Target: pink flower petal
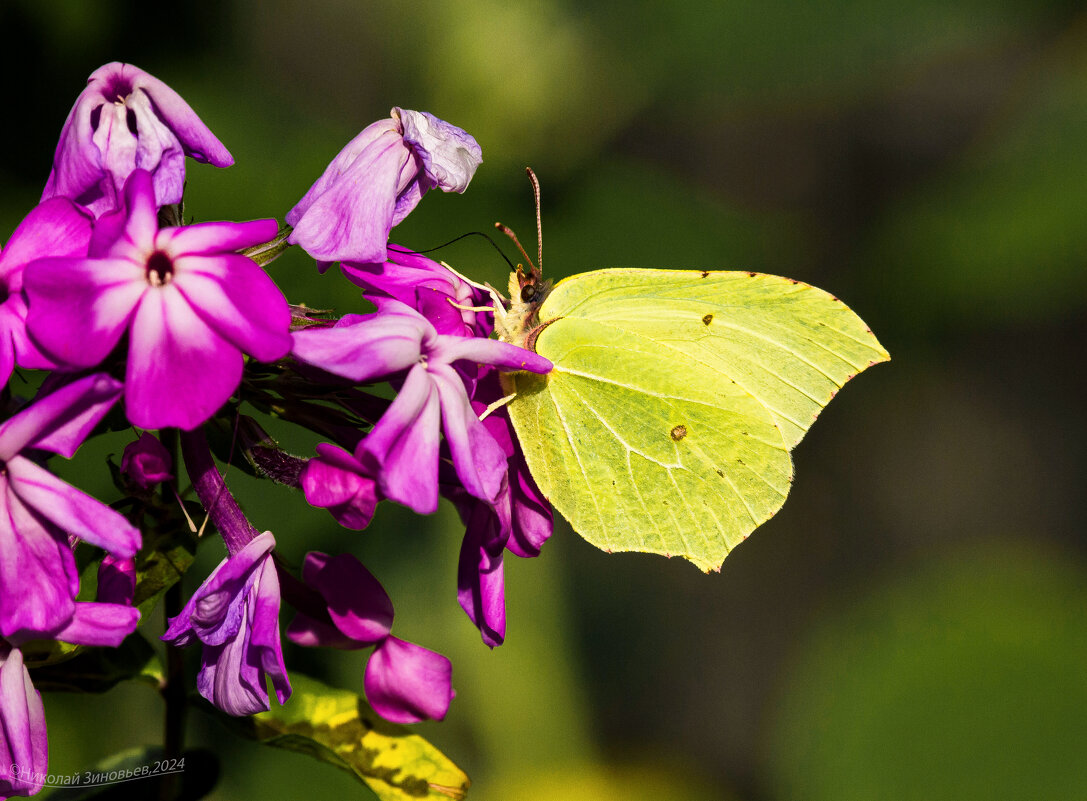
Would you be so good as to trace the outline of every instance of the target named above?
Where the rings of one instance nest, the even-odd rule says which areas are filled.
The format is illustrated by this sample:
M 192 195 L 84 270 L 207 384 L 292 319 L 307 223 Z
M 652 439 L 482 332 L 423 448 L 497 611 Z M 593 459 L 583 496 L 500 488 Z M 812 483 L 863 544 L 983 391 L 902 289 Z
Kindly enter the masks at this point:
M 107 553 L 100 562 L 97 574 L 97 585 L 96 600 L 102 603 L 131 606 L 133 602 L 136 580 L 136 570 L 134 558 L 118 558 Z
M 14 795 L 27 796 L 35 794 L 42 789 L 48 766 L 48 749 L 44 711 L 40 694 L 34 689 L 20 650 L 6 646 L 0 647 L 0 742 L 3 746 L 4 765 L 0 766 L 0 795 L 6 797 Z
M 474 497 L 493 502 L 501 489 L 508 467 L 505 453 L 479 420 L 471 405 L 460 377 L 447 365 L 432 365 L 428 372 L 437 389 L 441 402 L 443 428 L 449 445 L 455 469 L 465 488 Z
M 7 471 L 11 491 L 29 508 L 64 532 L 102 548 L 121 558 L 133 557 L 141 544 L 140 533 L 123 516 L 91 496 L 64 482 L 25 457 L 19 456 L 7 461 Z
M 340 524 L 347 528 L 358 530 L 366 528 L 375 510 L 378 498 L 375 479 L 364 474 L 364 468 L 354 456 L 336 446 L 321 444 L 318 448 L 318 457 L 309 460 L 300 475 L 300 483 L 305 493 L 307 502 L 312 506 L 329 509 Z
M 330 624 L 315 619 L 301 612 L 297 612 L 286 630 L 286 637 L 295 644 L 304 647 L 328 647 L 343 650 L 355 650 L 370 647 L 370 643 L 359 642 L 348 637 Z
M 134 72 L 133 83 L 149 96 L 157 113 L 175 134 L 183 146 L 186 154 L 198 162 L 209 163 L 219 168 L 231 166 L 235 161 L 229 152 L 200 119 L 195 112 L 181 96 L 166 84 L 153 76 L 131 65 L 123 65 L 124 69 Z
M 52 451 L 71 459 L 78 447 L 121 395 L 122 384 L 106 374 L 99 373 L 90 375 L 68 384 L 55 391 L 46 393 L 0 426 L 0 460 L 10 460 L 27 446 Z
M 380 468 L 377 481 L 384 496 L 423 514 L 433 513 L 438 507 L 438 456 L 441 414 L 438 393 L 424 366 L 418 365 L 411 369 L 397 397 L 360 445 L 358 455 L 367 454 Z
M 263 219 L 245 222 L 209 222 L 164 229 L 157 236 L 156 245 L 176 256 L 189 255 L 215 255 L 230 251 L 242 250 L 272 240 L 278 232 L 278 223 L 273 219 Z
M 287 355 L 292 345 L 290 332 L 291 313 L 283 294 L 267 274 L 250 259 L 236 254 L 225 254 L 216 256 L 181 256 L 174 260 L 175 274 L 173 284 L 186 298 L 196 313 L 224 339 L 260 361 L 271 362 Z
M 119 341 L 143 293 L 148 289 L 143 268 L 126 259 L 83 260 L 51 259 L 33 261 L 24 272 L 25 287 L 30 303 L 27 319 L 28 334 L 47 355 L 61 363 L 81 367 L 94 366 L 103 360 Z
M 299 245 L 318 261 L 343 261 L 375 262 L 385 260 L 388 235 L 392 226 L 397 197 L 415 168 L 411 152 L 398 133 L 389 132 L 362 151 L 344 172 L 313 197 L 305 211 L 297 220 L 288 241 Z M 308 192 L 300 205 L 311 196 Z
M 271 556 L 264 558 L 258 569 L 254 591 L 249 595 L 250 615 L 250 631 L 249 646 L 251 653 L 248 661 L 256 662 L 260 669 L 271 678 L 279 703 L 284 703 L 292 692 L 282 654 L 279 626 L 280 590 L 276 569 Z M 263 676 L 258 679 L 261 690 L 264 685 Z
M 348 553 L 332 557 L 318 552 L 309 552 L 306 557 L 303 569 L 303 580 L 319 592 L 327 603 L 328 612 L 336 628 L 352 639 L 367 644 L 377 643 L 388 635 L 393 621 L 394 612 L 392 602 L 383 587 L 358 559 Z
M 134 262 L 142 264 L 154 242 L 155 235 L 158 230 L 158 208 L 152 174 L 145 169 L 137 169 L 124 172 L 125 177 L 120 179 L 123 183 L 123 196 L 126 214 L 122 235 L 111 250 L 111 255 L 128 257 Z
M 469 528 L 463 541 L 458 566 L 458 599 L 466 614 L 479 629 L 484 643 L 492 648 L 504 642 L 506 623 L 504 599 L 504 565 L 503 554 L 491 555 L 481 543 L 481 533 Z
M 133 607 L 108 603 L 76 603 L 73 617 L 69 623 L 53 635 L 55 639 L 65 642 L 83 645 L 117 647 L 130 634 L 136 629 L 141 613 Z
M 66 538 L 56 532 L 47 531 L 3 481 L 0 494 L 0 636 L 11 638 L 21 634 L 32 636 L 36 633 L 54 630 L 66 624 L 74 612 L 73 599 L 78 591 L 78 575 L 72 553 Z
M 347 315 L 331 328 L 311 328 L 293 333 L 292 354 L 299 360 L 359 383 L 395 373 L 420 362 L 422 341 L 434 329 L 420 316 L 395 313 L 380 313 L 366 316 Z
M 442 360 L 448 362 L 463 360 L 495 366 L 508 371 L 525 370 L 537 373 L 547 373 L 554 367 L 549 360 L 531 351 L 512 344 L 479 337 L 443 337 L 440 348 Z
M 451 663 L 444 656 L 417 645 L 389 636 L 372 654 L 366 667 L 364 682 L 367 700 L 377 713 L 391 722 L 405 724 L 418 722 L 427 719 L 443 719 L 455 694 L 451 686 Z
M 132 321 L 125 387 L 127 416 L 137 427 L 155 429 L 171 426 L 190 430 L 204 422 L 224 404 L 240 383 L 244 361 L 238 348 L 225 341 L 198 316 L 181 293 L 171 285 L 150 291 L 141 303 Z
M 8 292 L 18 292 L 22 287 L 21 279 L 12 273 L 20 273 L 27 263 L 41 257 L 81 257 L 85 255 L 90 241 L 92 218 L 88 213 L 66 198 L 54 198 L 41 203 L 25 217 L 12 234 L 0 255 L 0 279 L 6 282 Z
M 335 183 L 339 180 L 361 154 L 376 143 L 380 143 L 390 135 L 399 136 L 400 132 L 398 122 L 390 117 L 375 122 L 365 128 L 348 143 L 337 155 L 303 197 L 286 215 L 286 222 L 290 225 L 296 227 L 303 214 Z M 378 144 L 379 149 L 383 146 Z
M 427 112 L 396 108 L 392 112 L 401 119 L 404 139 L 422 161 L 426 175 L 432 185 L 436 185 L 446 192 L 464 193 L 482 159 L 481 148 L 473 137 L 461 129 Z

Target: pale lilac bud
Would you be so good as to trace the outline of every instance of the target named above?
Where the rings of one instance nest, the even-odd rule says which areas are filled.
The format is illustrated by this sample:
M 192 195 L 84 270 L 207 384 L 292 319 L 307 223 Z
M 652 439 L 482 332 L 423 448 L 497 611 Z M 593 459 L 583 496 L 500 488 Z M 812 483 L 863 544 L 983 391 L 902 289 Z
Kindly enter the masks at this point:
M 287 241 L 300 246 L 320 262 L 385 262 L 389 231 L 406 217 L 428 190 L 437 186 L 446 192 L 464 192 L 482 159 L 479 144 L 464 131 L 425 112 L 394 108 L 389 118 L 371 124 L 352 140 L 334 159 L 297 205 L 285 217 L 294 230 Z
M 152 172 L 156 204 L 160 206 L 177 203 L 182 199 L 185 180 L 184 156 L 220 167 L 233 165 L 232 156 L 181 97 L 167 85 L 133 65 L 114 62 L 97 69 L 88 80 L 88 85 L 78 97 L 63 127 L 42 199 L 59 196 L 67 197 L 85 206 L 97 217 L 117 207 L 127 177 L 138 167 Z

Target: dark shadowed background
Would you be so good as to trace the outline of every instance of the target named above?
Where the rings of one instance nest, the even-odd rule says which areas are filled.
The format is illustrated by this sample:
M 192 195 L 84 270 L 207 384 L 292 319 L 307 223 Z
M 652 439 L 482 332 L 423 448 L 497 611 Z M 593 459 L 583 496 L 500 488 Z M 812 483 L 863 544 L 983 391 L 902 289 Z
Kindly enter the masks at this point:
M 858 377 L 830 406 L 795 453 L 797 482 L 785 508 L 710 575 L 660 556 L 600 554 L 561 524 L 539 559 L 508 564 L 508 643 L 490 652 L 455 603 L 455 567 L 461 529 L 450 507 L 427 520 L 388 505 L 367 532 L 347 533 L 296 494 L 231 475 L 256 526 L 272 529 L 292 560 L 311 550 L 351 549 L 387 586 L 397 608 L 396 634 L 450 656 L 458 695 L 446 722 L 417 727 L 472 775 L 471 800 L 751 800 L 1087 798 L 1087 568 L 1084 506 L 1087 308 L 1087 16 L 1079 3 L 1030 0 L 780 0 L 525 2 L 202 0 L 148 10 L 144 2 L 1 0 L 1 61 L 9 89 L 0 132 L 0 242 L 39 198 L 63 120 L 90 72 L 109 60 L 131 61 L 177 89 L 236 157 L 229 171 L 189 163 L 187 211 L 198 220 L 282 217 L 350 137 L 395 106 L 427 110 L 472 132 L 485 159 L 466 196 L 429 195 L 392 238 L 423 249 L 502 220 L 532 240 L 533 208 L 523 166 L 532 164 L 542 181 L 546 272 L 553 277 L 609 266 L 760 270 L 806 280 L 844 299 L 873 328 L 894 359 Z M 134 686 L 87 699 L 47 695 L 51 773 L 76 773 L 107 754 L 159 738 L 162 705 L 152 691 Z M 302 756 L 242 742 L 194 712 L 189 739 L 218 749 L 225 769 L 215 799 L 366 796 L 350 777 Z M 304 253 L 289 253 L 269 270 L 292 301 L 359 311 L 358 293 L 334 271 L 320 278 Z M 287 663 L 359 690 L 364 654 L 291 652 Z M 468 239 L 439 256 L 473 278 L 504 285 L 505 266 L 484 242 Z M 101 446 L 80 454 L 69 470 L 109 499 Z M 224 554 L 213 542 L 200 554 L 204 572 Z M 314 440 L 279 434 L 306 455 Z

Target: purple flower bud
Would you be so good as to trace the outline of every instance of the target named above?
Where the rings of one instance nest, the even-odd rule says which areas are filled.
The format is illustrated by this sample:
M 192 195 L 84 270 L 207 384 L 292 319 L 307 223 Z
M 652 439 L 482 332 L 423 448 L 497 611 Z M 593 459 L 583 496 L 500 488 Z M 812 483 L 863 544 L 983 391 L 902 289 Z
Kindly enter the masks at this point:
M 409 214 L 429 188 L 438 187 L 445 191 L 464 192 L 481 160 L 481 149 L 474 139 L 464 131 L 425 112 L 394 108 L 390 118 L 373 123 L 350 141 L 285 218 L 294 230 L 287 241 L 299 245 L 318 261 L 385 262 L 389 231 Z
M 97 575 L 97 601 L 101 602 L 131 606 L 134 598 L 136 578 L 135 558 L 120 559 L 107 554 L 100 563 Z
M 127 445 L 124 450 L 121 462 L 121 471 L 131 482 L 140 488 L 146 490 L 159 483 L 171 480 L 173 476 L 171 469 L 172 465 L 170 454 L 157 438 L 149 432 L 144 432 L 139 439 Z
M 26 266 L 25 283 L 30 306 L 26 325 L 31 337 L 52 359 L 77 368 L 98 365 L 129 332 L 125 394 L 126 414 L 137 427 L 155 429 L 171 426 L 191 430 L 215 413 L 240 384 L 245 352 L 262 361 L 275 361 L 290 349 L 290 311 L 280 290 L 260 267 L 235 251 L 273 238 L 278 228 L 272 219 L 245 223 L 211 222 L 159 230 L 150 173 L 136 169 L 125 186 L 127 217 L 122 233 L 101 258 L 42 258 Z
M 88 80 L 88 85 L 78 97 L 64 125 L 42 199 L 58 196 L 68 197 L 88 207 L 96 217 L 116 207 L 124 184 L 134 169 L 145 169 L 153 175 L 154 195 L 157 206 L 178 203 L 182 198 L 185 179 L 184 161 L 186 154 L 198 161 L 224 167 L 234 164 L 231 155 L 180 96 L 164 83 L 132 65 L 114 62 L 97 69 Z
M 5 798 L 15 795 L 34 795 L 42 789 L 48 766 L 48 747 L 44 711 L 40 694 L 34 688 L 19 649 L 0 641 L 0 797 Z
M 280 600 L 279 582 L 271 552 L 276 543 L 271 532 L 265 532 L 223 561 L 195 593 L 178 616 L 170 620 L 169 628 L 161 639 L 181 647 L 200 641 L 202 645 L 202 664 L 197 683 L 200 694 L 224 712 L 237 717 L 269 710 L 266 680 L 270 676 L 280 704 L 292 693 L 282 655 L 278 619 Z

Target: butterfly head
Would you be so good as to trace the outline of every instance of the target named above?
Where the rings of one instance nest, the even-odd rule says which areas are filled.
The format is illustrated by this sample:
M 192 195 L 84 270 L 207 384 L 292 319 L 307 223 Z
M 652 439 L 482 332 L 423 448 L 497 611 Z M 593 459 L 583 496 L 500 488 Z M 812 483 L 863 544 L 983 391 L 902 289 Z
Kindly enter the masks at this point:
M 527 272 L 520 263 L 509 278 L 509 308 L 496 325 L 502 340 L 531 349 L 535 339 L 531 332 L 541 327 L 538 312 L 550 291 L 552 282 L 542 278 L 542 231 L 540 211 L 540 188 L 538 180 L 531 168 L 525 168 L 532 184 L 535 199 L 538 249 L 537 262 L 534 264 L 512 230 L 500 223 L 494 224 L 513 241 L 529 266 Z
M 511 273 L 509 283 L 509 307 L 503 316 L 499 332 L 501 339 L 523 347 L 530 347 L 528 341 L 530 332 L 539 326 L 538 310 L 551 290 L 551 281 L 543 279 L 539 268 L 533 264 L 527 272 L 519 264 L 516 271 Z

